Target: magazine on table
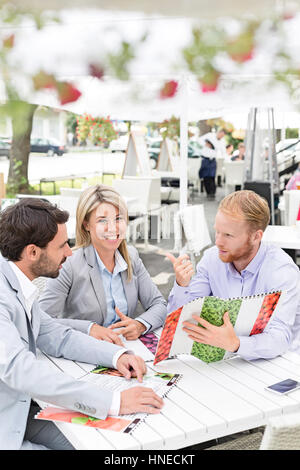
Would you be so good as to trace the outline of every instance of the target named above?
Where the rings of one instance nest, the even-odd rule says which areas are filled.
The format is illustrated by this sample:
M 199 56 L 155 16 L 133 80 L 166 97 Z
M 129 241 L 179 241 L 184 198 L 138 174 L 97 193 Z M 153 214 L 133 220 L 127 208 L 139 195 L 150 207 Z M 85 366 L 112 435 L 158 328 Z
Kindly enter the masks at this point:
M 232 353 L 228 352 L 223 349 L 193 341 L 182 328 L 184 320 L 202 327 L 192 317 L 193 314 L 201 317 L 213 325 L 220 326 L 223 324 L 223 317 L 225 312 L 229 313 L 230 319 L 237 336 L 249 336 L 262 333 L 268 322 L 272 320 L 274 313 L 284 299 L 284 292 L 278 291 L 269 293 L 237 298 L 226 299 L 210 296 L 196 299 L 168 314 L 159 341 L 154 361 L 154 365 L 166 359 L 174 357 L 180 354 L 190 354 L 198 358 L 207 363 L 217 361 L 231 357 Z
M 153 332 L 149 332 L 144 335 L 142 335 L 136 340 L 127 341 L 122 335 L 121 340 L 126 348 L 131 350 L 137 355 L 143 358 L 145 362 L 153 361 L 154 359 L 158 343 L 158 335 L 162 328 L 155 331 L 155 335 Z
M 132 387 L 140 386 L 152 388 L 159 397 L 165 397 L 181 378 L 181 374 L 172 374 L 153 371 L 148 369 L 147 374 L 143 376 L 143 383 L 138 382 L 136 378 L 126 379 L 118 370 L 109 368 L 99 365 L 79 379 L 85 381 L 90 382 L 104 389 L 121 392 Z M 132 433 L 147 417 L 147 413 L 137 413 L 129 415 L 115 416 L 110 416 L 105 419 L 100 419 L 86 415 L 82 413 L 50 405 L 48 405 L 39 412 L 34 418 L 40 419 L 77 424 L 100 429 L 104 429 L 119 432 Z

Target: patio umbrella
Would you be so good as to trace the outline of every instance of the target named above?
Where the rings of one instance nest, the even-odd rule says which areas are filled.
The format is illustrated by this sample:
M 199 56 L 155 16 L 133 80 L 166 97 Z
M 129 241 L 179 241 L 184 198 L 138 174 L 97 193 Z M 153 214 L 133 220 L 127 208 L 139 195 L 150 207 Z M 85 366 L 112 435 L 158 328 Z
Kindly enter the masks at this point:
M 236 68 L 223 76 L 215 93 L 201 93 L 197 79 L 188 72 L 182 63 L 181 50 L 190 41 L 193 22 L 190 18 L 179 18 L 171 15 L 184 5 L 178 1 L 178 9 L 173 10 L 169 18 L 148 16 L 141 13 L 138 17 L 134 11 L 141 8 L 140 2 L 130 2 L 130 12 L 113 12 L 96 10 L 85 13 L 81 10 L 63 12 L 64 27 L 52 23 L 46 26 L 40 31 L 31 31 L 25 28 L 23 33 L 17 39 L 11 59 L 18 62 L 23 70 L 38 72 L 41 68 L 49 73 L 54 73 L 62 79 L 72 80 L 82 90 L 82 97 L 76 102 L 61 106 L 52 91 L 35 93 L 25 80 L 15 75 L 14 80 L 18 88 L 28 101 L 81 113 L 109 115 L 112 119 L 155 120 L 160 121 L 173 115 L 179 115 L 181 120 L 181 168 L 180 173 L 181 207 L 187 204 L 187 122 L 221 116 L 231 111 L 238 110 L 247 113 L 250 107 L 264 106 L 282 110 L 294 109 L 287 92 L 282 85 L 270 86 L 268 71 L 268 54 L 258 54 L 258 59 L 240 74 Z M 146 29 L 150 38 L 137 50 L 136 58 L 130 63 L 130 81 L 122 83 L 105 75 L 101 81 L 95 78 L 87 77 L 87 55 L 94 56 L 97 49 L 101 61 L 101 44 L 105 50 L 113 49 L 118 46 L 117 29 L 119 36 L 127 40 L 137 41 Z M 163 83 L 171 78 L 178 80 L 178 91 L 175 97 L 163 100 L 159 99 L 159 91 Z M 197 17 L 200 13 L 195 1 L 190 1 L 191 10 Z M 108 2 L 98 2 L 87 3 L 91 5 L 108 7 Z M 58 6 L 55 2 L 48 1 L 42 6 Z M 153 11 L 159 11 L 158 2 L 153 2 Z M 121 2 L 113 2 L 112 8 L 119 6 Z M 265 8 L 270 2 L 259 2 Z M 28 0 L 28 4 L 35 5 L 33 1 Z M 211 6 L 207 9 L 212 12 Z

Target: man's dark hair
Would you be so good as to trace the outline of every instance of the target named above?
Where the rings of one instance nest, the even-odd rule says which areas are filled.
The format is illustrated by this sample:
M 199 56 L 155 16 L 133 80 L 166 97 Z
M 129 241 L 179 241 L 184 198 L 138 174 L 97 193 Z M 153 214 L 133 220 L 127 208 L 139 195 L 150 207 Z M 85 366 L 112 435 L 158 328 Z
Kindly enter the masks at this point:
M 14 205 L 8 207 L 0 213 L 0 249 L 2 256 L 11 261 L 19 261 L 23 250 L 28 244 L 33 244 L 44 249 L 55 236 L 58 230 L 57 224 L 62 224 L 67 222 L 69 215 L 67 211 L 61 210 L 56 206 L 47 201 L 37 198 L 24 198 Z

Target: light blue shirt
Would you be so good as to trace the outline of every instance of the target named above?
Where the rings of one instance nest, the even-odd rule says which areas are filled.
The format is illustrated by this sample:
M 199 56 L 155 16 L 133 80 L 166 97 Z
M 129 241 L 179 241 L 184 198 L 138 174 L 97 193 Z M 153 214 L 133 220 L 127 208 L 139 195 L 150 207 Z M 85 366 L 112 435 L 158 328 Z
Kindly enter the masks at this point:
M 231 263 L 225 263 L 220 260 L 217 247 L 213 247 L 205 251 L 203 257 L 197 266 L 196 272 L 188 287 L 181 287 L 175 282 L 168 300 L 168 313 L 198 297 L 215 296 L 223 298 L 229 298 L 266 293 L 276 290 L 286 291 L 285 300 L 276 311 L 272 319 L 266 327 L 263 333 L 248 337 L 240 335 L 240 346 L 237 353 L 246 359 L 271 358 L 284 353 L 288 349 L 300 352 L 300 291 L 299 287 L 300 275 L 299 268 L 283 250 L 274 246 L 262 243 L 256 255 L 244 270 L 240 274 Z
M 101 275 L 104 290 L 106 295 L 107 309 L 107 316 L 103 325 L 105 328 L 121 319 L 115 312 L 115 307 L 118 307 L 121 312 L 126 316 L 128 312 L 128 306 L 120 272 L 127 271 L 128 266 L 118 249 L 115 254 L 115 266 L 112 273 L 108 271 L 99 256 L 96 250 L 95 251 L 98 265 Z

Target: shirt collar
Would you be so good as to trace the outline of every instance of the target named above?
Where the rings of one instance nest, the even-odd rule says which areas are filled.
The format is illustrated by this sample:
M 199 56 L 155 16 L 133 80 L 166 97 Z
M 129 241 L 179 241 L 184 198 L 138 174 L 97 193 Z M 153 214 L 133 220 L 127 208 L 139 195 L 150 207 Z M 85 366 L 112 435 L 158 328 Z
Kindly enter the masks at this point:
M 38 289 L 20 269 L 14 262 L 10 261 L 8 263 L 16 276 L 19 282 L 23 296 L 24 296 L 25 301 L 31 300 L 36 298 L 38 294 Z
M 260 245 L 260 246 L 255 256 L 254 257 L 247 266 L 243 269 L 241 273 L 251 272 L 249 273 L 254 274 L 258 271 L 258 270 L 260 266 L 264 259 L 266 251 L 266 246 L 262 241 Z M 228 263 L 228 268 L 231 274 L 235 275 L 239 275 L 234 266 L 232 263 Z
M 115 255 L 115 266 L 113 272 L 114 273 L 108 273 L 114 275 L 115 275 L 127 270 L 128 266 L 126 262 L 120 253 L 119 250 L 116 250 Z M 94 249 L 95 251 L 97 261 L 100 271 L 103 272 L 105 271 L 109 272 L 102 261 L 99 255 L 98 254 L 96 249 Z

